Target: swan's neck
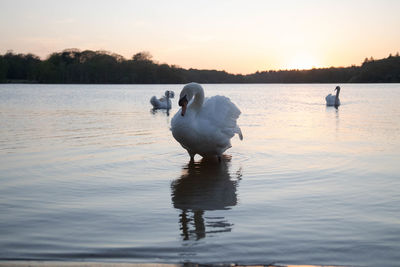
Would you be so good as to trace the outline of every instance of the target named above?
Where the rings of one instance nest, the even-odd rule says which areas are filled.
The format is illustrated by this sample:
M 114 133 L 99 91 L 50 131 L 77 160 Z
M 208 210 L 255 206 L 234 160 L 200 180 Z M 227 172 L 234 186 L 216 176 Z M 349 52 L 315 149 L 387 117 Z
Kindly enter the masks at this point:
M 340 90 L 337 90 L 336 93 L 335 101 L 335 105 L 338 105 L 339 100 L 339 96 Z
M 204 100 L 204 92 L 202 88 L 197 88 L 197 87 L 193 89 L 194 98 L 192 104 L 190 106 L 191 109 L 200 110 L 203 104 Z

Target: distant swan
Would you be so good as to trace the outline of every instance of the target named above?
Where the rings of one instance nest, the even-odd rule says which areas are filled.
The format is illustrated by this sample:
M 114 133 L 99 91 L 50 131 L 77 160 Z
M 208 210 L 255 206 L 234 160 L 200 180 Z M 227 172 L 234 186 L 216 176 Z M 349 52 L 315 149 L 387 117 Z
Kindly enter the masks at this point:
M 192 162 L 196 154 L 206 157 L 213 157 L 217 156 L 220 162 L 222 153 L 232 146 L 230 140 L 237 133 L 240 139 L 244 139 L 240 128 L 236 122 L 241 112 L 227 97 L 219 95 L 204 99 L 204 91 L 201 85 L 194 83 L 190 83 L 185 85 L 180 94 L 179 104 L 182 108 L 173 116 L 171 123 L 172 136 L 188 151 Z
M 164 95 L 164 96 L 159 99 L 156 98 L 156 96 L 154 96 L 150 99 L 150 103 L 152 104 L 154 109 L 170 109 L 172 105 L 171 106 L 171 102 L 170 98 L 174 98 L 174 93 L 173 91 L 169 91 L 167 90 Z
M 336 95 L 332 95 L 332 94 L 327 95 L 325 99 L 326 99 L 326 105 L 329 106 L 333 106 L 338 107 L 340 104 L 339 96 L 340 90 L 341 89 L 338 85 L 335 89 L 336 91 Z

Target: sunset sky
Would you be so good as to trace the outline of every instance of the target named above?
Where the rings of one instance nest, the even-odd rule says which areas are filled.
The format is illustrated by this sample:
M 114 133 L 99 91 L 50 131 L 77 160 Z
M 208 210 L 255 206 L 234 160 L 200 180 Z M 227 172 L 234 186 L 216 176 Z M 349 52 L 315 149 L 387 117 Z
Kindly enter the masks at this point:
M 309 0 L 301 1 L 281 0 L 277 1 L 257 0 L 240 1 L 230 0 L 204 0 L 200 1 L 182 0 L 125 0 L 79 0 L 60 1 L 50 0 L 0 0 L 0 55 L 12 50 L 16 53 L 32 53 L 44 59 L 52 52 L 59 52 L 66 48 L 105 50 L 119 54 L 127 58 L 140 51 L 149 51 L 155 61 L 188 68 L 225 70 L 231 73 L 241 73 L 246 74 L 265 70 L 360 65 L 366 57 L 382 58 L 400 51 L 400 0 Z

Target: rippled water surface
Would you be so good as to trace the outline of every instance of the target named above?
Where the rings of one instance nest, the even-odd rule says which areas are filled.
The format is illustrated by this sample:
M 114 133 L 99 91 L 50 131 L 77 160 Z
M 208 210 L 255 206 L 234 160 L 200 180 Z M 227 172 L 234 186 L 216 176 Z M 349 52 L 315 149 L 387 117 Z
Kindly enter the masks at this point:
M 152 95 L 161 96 L 165 90 L 174 90 L 178 96 L 183 85 L 0 85 L 0 260 L 35 260 L 153 262 L 169 263 L 192 262 L 206 263 L 347 265 L 364 266 L 399 266 L 400 255 L 400 84 L 343 84 L 340 97 L 342 104 L 338 109 L 326 107 L 324 97 L 335 89 L 335 84 L 263 85 L 208 85 L 204 86 L 207 96 L 219 94 L 230 97 L 242 111 L 239 121 L 244 137 L 243 142 L 235 137 L 222 162 L 206 161 L 197 156 L 195 163 L 190 164 L 188 154 L 173 138 L 169 129 L 170 120 L 177 110 L 177 98 L 170 113 L 152 110 L 149 101 Z

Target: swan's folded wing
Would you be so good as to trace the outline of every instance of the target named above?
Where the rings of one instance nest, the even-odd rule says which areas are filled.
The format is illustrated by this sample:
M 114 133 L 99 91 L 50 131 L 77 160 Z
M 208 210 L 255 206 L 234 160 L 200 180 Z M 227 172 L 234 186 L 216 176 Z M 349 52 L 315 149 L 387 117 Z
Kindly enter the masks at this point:
M 335 100 L 336 96 L 331 94 L 327 95 L 325 99 L 326 99 L 326 104 L 332 106 L 335 104 Z
M 152 107 L 158 108 L 159 106 L 159 102 L 157 98 L 155 97 L 157 96 L 152 96 L 150 100 L 150 103 L 154 106 Z
M 329 101 L 332 96 L 332 94 L 328 94 L 325 99 L 327 100 L 325 101 Z
M 229 98 L 222 96 L 217 95 L 206 99 L 200 114 L 199 115 L 204 119 L 209 120 L 209 123 L 220 130 L 224 134 L 230 137 L 233 137 L 235 133 L 241 133 L 240 129 L 237 125 L 237 119 L 241 113 L 235 104 L 231 102 Z

